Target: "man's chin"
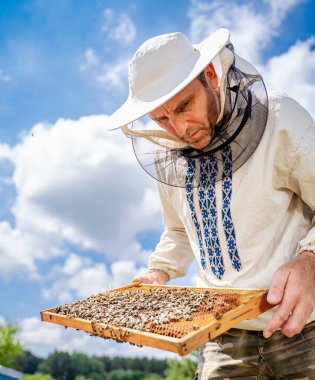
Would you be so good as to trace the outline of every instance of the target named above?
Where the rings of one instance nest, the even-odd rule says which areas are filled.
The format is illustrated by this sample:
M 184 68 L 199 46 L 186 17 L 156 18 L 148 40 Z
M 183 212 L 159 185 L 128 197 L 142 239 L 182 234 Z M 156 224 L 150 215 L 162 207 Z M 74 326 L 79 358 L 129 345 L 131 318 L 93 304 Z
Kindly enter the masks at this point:
M 195 149 L 199 150 L 203 150 L 204 149 L 209 145 L 210 141 L 206 140 L 208 141 L 202 141 L 193 143 L 189 143 L 189 147 L 190 146 Z

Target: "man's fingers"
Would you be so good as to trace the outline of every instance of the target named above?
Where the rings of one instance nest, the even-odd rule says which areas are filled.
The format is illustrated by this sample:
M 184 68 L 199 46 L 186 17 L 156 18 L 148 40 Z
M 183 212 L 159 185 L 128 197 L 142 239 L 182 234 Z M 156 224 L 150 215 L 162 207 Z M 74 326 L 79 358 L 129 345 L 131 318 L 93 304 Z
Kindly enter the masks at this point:
M 132 283 L 140 283 L 142 281 L 142 277 L 138 276 L 137 276 L 132 279 Z
M 300 332 L 314 308 L 315 302 L 315 288 L 314 275 L 315 265 L 314 254 L 305 253 L 298 256 L 278 269 L 274 275 L 272 284 L 267 297 L 268 302 L 272 304 L 280 303 L 279 307 L 271 320 L 264 330 L 264 337 L 269 338 L 277 329 L 281 329 L 284 335 L 290 337 Z
M 310 304 L 303 303 L 299 303 L 295 308 L 292 313 L 287 320 L 281 327 L 281 330 L 284 335 L 288 337 L 291 337 L 301 332 L 308 318 L 312 312 L 313 309 Z
M 275 305 L 281 302 L 282 298 L 283 299 L 285 287 L 289 277 L 290 271 L 285 269 L 286 268 L 281 268 L 276 271 L 273 277 L 273 280 L 270 288 L 268 292 L 267 299 L 268 302 Z
M 264 337 L 267 338 L 271 336 L 276 330 L 281 329 L 285 336 L 290 337 L 301 331 L 307 319 L 311 313 L 314 307 L 314 303 L 310 297 L 303 296 L 303 289 L 299 288 L 300 279 L 296 275 L 292 274 L 290 277 L 290 281 L 287 282 L 284 294 L 282 297 L 281 303 L 278 308 L 273 317 L 267 326 L 264 331 Z
M 280 303 L 282 300 L 282 303 L 278 309 L 269 323 L 264 330 L 263 334 L 265 338 L 269 338 L 274 332 L 284 324 L 289 317 L 294 307 L 294 301 L 289 298 L 288 302 L 284 302 L 284 295 L 285 289 L 289 276 L 289 271 L 284 268 L 280 268 L 275 272 L 271 286 L 268 292 L 267 299 L 268 302 L 275 305 Z
M 154 270 L 152 269 L 148 271 L 148 272 L 141 276 L 135 276 L 132 280 L 133 283 L 153 284 L 159 285 L 163 284 L 169 280 L 169 275 L 165 272 L 161 270 Z
M 132 279 L 132 283 L 139 283 L 148 284 L 152 284 L 152 279 L 151 281 L 148 277 L 144 276 L 137 276 Z
M 268 325 L 266 327 L 263 334 L 265 338 L 269 338 L 275 331 L 285 324 L 292 313 L 297 303 L 297 299 L 298 297 L 295 291 L 294 287 L 289 286 L 289 285 L 285 288 L 286 283 L 289 276 L 284 276 L 279 270 L 275 274 L 273 284 L 268 293 L 267 299 L 269 303 L 275 303 L 273 304 L 281 303 Z M 271 289 L 270 298 L 275 302 L 270 302 L 269 297 L 269 293 Z
M 268 338 L 287 321 L 291 314 L 295 304 L 293 300 L 289 300 L 289 302 L 285 302 L 285 300 L 283 300 L 281 305 L 275 313 L 273 317 L 265 329 L 263 334 L 265 338 Z

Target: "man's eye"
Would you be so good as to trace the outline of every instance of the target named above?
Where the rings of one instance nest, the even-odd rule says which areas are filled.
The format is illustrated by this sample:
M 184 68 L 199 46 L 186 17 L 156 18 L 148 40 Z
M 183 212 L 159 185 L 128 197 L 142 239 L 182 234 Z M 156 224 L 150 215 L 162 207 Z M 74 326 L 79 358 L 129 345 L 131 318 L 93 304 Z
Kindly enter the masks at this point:
M 179 107 L 178 108 L 176 111 L 176 113 L 177 113 L 185 111 L 185 110 L 188 106 L 190 102 L 191 101 L 187 101 L 184 103 Z
M 156 120 L 157 125 L 161 127 L 166 128 L 168 125 L 168 121 L 167 119 L 164 119 L 160 120 Z
M 157 120 L 157 123 L 161 124 L 165 124 L 165 121 L 166 123 L 168 119 L 166 118 L 161 118 Z

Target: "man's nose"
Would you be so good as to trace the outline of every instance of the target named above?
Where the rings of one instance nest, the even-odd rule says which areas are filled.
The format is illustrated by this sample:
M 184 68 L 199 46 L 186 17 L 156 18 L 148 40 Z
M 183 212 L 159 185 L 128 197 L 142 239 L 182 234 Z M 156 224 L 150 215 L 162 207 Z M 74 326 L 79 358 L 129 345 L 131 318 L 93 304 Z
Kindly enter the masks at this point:
M 186 134 L 187 126 L 186 121 L 182 118 L 178 116 L 174 116 L 169 119 L 169 121 L 171 126 L 179 137 L 184 137 Z

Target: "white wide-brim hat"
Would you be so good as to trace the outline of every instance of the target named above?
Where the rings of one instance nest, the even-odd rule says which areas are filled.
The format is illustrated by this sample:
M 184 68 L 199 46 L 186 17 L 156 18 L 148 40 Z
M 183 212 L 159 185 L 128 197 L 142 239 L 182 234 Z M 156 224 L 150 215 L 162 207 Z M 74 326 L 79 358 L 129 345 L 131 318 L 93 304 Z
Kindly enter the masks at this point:
M 199 44 L 192 45 L 182 33 L 174 33 L 166 34 L 154 37 L 148 40 L 141 45 L 132 58 L 129 64 L 129 94 L 127 99 L 123 105 L 109 117 L 106 124 L 109 130 L 120 128 L 129 124 L 154 110 L 166 102 L 178 93 L 198 76 L 205 68 L 220 52 L 229 42 L 230 34 L 228 29 L 221 28 L 212 34 Z

